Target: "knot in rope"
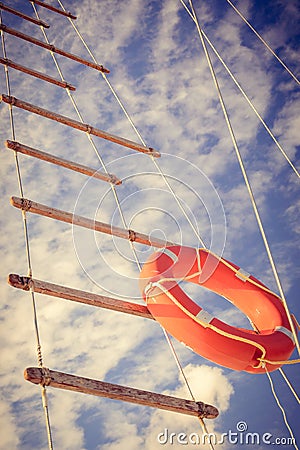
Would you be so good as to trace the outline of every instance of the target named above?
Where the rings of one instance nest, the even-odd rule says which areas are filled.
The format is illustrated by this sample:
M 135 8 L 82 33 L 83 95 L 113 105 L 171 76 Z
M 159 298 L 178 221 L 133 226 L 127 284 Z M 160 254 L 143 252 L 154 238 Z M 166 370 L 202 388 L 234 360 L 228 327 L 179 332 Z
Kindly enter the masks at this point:
M 42 379 L 40 384 L 44 387 L 47 386 L 49 386 L 52 380 L 50 373 L 50 372 L 49 368 L 45 367 L 42 367 L 41 369 L 41 373 Z
M 32 205 L 32 201 L 24 198 L 21 199 L 22 205 L 22 210 L 25 211 L 29 211 L 31 209 Z
M 130 242 L 134 242 L 136 239 L 136 232 L 133 230 L 129 229 L 128 232 L 128 238 Z

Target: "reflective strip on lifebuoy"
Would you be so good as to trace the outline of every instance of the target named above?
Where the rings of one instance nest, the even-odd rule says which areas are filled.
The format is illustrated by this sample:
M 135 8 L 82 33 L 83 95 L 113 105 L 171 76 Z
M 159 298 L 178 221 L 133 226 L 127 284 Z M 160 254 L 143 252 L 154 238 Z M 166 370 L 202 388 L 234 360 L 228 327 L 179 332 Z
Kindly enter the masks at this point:
M 152 315 L 170 334 L 202 356 L 220 365 L 236 370 L 242 370 L 252 373 L 262 373 L 266 371 L 259 360 L 278 361 L 285 361 L 289 359 L 295 347 L 292 331 L 281 299 L 258 280 L 237 266 L 205 249 L 198 249 L 181 246 L 172 246 L 157 251 L 145 262 L 140 275 L 140 285 L 142 294 Z M 202 286 L 226 298 L 246 315 L 254 326 L 255 331 L 231 326 L 220 320 L 204 310 L 185 293 L 179 285 L 180 281 L 188 281 Z M 281 364 L 266 364 L 268 371 L 276 370 Z

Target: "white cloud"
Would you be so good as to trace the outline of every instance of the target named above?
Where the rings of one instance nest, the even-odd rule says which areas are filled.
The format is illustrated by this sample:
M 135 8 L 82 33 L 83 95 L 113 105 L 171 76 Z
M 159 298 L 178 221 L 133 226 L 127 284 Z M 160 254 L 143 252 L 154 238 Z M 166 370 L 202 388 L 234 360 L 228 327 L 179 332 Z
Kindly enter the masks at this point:
M 190 364 L 184 368 L 184 371 L 197 402 L 199 400 L 206 402 L 205 403 L 217 405 L 221 409 L 223 413 L 228 409 L 230 397 L 233 393 L 233 388 L 231 384 L 223 373 L 222 369 L 205 365 L 198 366 Z M 160 437 L 160 441 L 165 441 L 167 438 L 166 448 L 181 448 L 182 446 L 178 441 L 178 436 L 181 432 L 186 434 L 185 440 L 189 440 L 190 436 L 195 433 L 201 438 L 202 434 L 202 430 L 199 421 L 195 418 L 168 413 L 159 411 L 155 411 L 150 420 L 149 429 L 145 430 L 145 436 L 149 436 L 146 442 L 145 448 L 157 449 L 161 448 L 158 437 L 161 432 L 165 435 Z M 184 398 L 188 398 L 187 389 L 181 378 L 179 388 L 165 393 L 173 395 Z M 216 423 L 214 420 L 205 420 L 209 433 L 215 433 L 216 443 L 218 443 L 220 436 L 218 431 L 215 427 Z M 175 433 L 175 437 L 172 442 L 171 433 Z M 227 448 L 226 445 L 223 444 L 222 448 Z M 192 441 L 196 438 L 191 437 Z
M 213 367 L 206 365 L 197 366 L 190 364 L 184 368 L 184 371 L 192 390 L 196 400 L 215 405 L 224 412 L 228 409 L 230 398 L 234 391 L 233 387 L 227 378 L 224 374 L 222 369 L 218 367 Z M 180 396 L 186 391 L 186 387 L 184 386 L 176 390 L 176 394 Z
M 1 439 L 3 448 L 17 448 L 20 442 L 17 427 L 9 404 L 5 398 L 1 398 L 0 403 L 0 412 L 1 422 L 4 423 L 5 421 L 5 433 L 3 429 Z M 0 396 L 3 397 L 5 396 Z
M 104 422 L 105 433 L 108 443 L 104 444 L 104 448 L 126 448 L 129 444 L 131 448 L 138 449 L 143 447 L 149 449 L 159 449 L 162 445 L 158 439 L 159 433 L 164 433 L 169 438 L 165 448 L 180 448 L 176 437 L 172 444 L 169 437 L 171 433 L 186 433 L 187 437 L 192 433 L 196 433 L 201 440 L 202 432 L 199 421 L 195 418 L 170 412 L 143 407 L 139 407 L 137 411 L 131 408 L 129 413 L 124 417 L 123 405 L 119 409 L 113 402 L 108 410 Z M 204 365 L 198 366 L 191 364 L 184 368 L 186 374 L 197 400 L 200 399 L 205 402 L 216 404 L 221 407 L 224 413 L 229 406 L 229 400 L 233 392 L 233 387 L 220 368 L 212 367 Z M 180 379 L 179 386 L 174 390 L 170 390 L 164 391 L 165 394 L 185 398 L 189 398 L 186 388 Z M 216 434 L 216 440 L 220 438 L 219 432 L 215 429 L 214 421 L 207 420 L 206 422 L 209 432 Z M 118 426 L 113 426 L 110 424 L 118 424 Z M 161 441 L 165 438 L 161 436 Z M 223 445 L 222 448 L 228 448 Z

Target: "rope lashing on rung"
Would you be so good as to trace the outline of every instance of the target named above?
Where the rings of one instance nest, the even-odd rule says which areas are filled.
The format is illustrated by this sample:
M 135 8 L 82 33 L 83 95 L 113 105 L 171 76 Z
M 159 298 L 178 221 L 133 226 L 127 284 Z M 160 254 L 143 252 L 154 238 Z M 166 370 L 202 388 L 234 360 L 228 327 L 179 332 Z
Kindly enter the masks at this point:
M 136 232 L 133 230 L 129 229 L 128 232 L 128 238 L 130 242 L 135 242 L 136 240 Z
M 32 206 L 32 201 L 30 199 L 22 198 L 21 197 L 22 211 L 26 212 L 30 211 L 30 210 Z
M 52 380 L 51 377 L 49 368 L 43 366 L 42 368 L 41 366 L 41 370 L 42 380 L 40 384 L 44 387 L 50 385 Z

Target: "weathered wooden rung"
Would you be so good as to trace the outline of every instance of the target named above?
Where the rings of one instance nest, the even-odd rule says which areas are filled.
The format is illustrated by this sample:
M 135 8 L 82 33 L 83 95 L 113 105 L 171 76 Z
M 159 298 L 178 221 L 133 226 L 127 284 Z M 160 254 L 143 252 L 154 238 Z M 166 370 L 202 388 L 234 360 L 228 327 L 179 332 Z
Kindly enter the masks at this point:
M 1 2 L 0 3 L 0 9 L 1 9 L 8 12 L 20 17 L 37 25 L 42 26 L 45 28 L 49 28 L 50 26 L 46 23 L 40 20 L 33 18 L 32 17 L 25 14 L 6 5 Z
M 14 274 L 9 274 L 8 281 L 9 285 L 15 288 L 27 291 L 31 288 L 37 293 L 47 295 L 52 297 L 64 299 L 80 303 L 124 313 L 154 320 L 152 315 L 146 306 L 109 297 L 63 286 L 40 280 Z
M 7 25 L 0 24 L 0 30 L 4 31 L 4 32 L 15 36 L 26 41 L 46 49 L 52 52 L 56 53 L 80 63 L 104 73 L 109 73 L 110 71 L 101 65 L 88 61 L 73 54 L 58 48 L 53 45 L 44 42 L 34 38 L 30 36 L 20 32 L 19 31 L 6 26 Z
M 30 75 L 48 82 L 67 89 L 74 91 L 76 90 L 76 88 L 70 84 L 66 82 L 58 80 L 45 74 L 32 69 L 21 65 L 10 60 L 9 59 L 0 57 L 0 63 L 4 65 L 8 66 L 19 71 Z
M 52 387 L 97 396 L 118 400 L 179 413 L 192 416 L 209 419 L 213 419 L 217 417 L 219 413 L 217 408 L 211 405 L 198 401 L 198 402 L 156 393 L 129 387 L 77 376 L 43 368 L 31 367 L 24 370 L 24 378 L 32 383 L 45 385 L 46 384 Z
M 25 110 L 39 115 L 71 127 L 90 134 L 112 142 L 139 152 L 145 153 L 155 157 L 159 157 L 160 153 L 152 148 L 143 146 L 139 144 L 124 138 L 114 135 L 108 133 L 99 129 L 83 123 L 81 122 L 53 112 L 11 96 L 4 95 L 3 93 L 0 97 L 0 101 L 7 103 Z
M 18 142 L 14 141 L 7 140 L 5 143 L 6 147 L 17 152 L 31 156 L 41 160 L 49 162 L 80 173 L 117 185 L 121 184 L 122 181 L 112 174 L 104 173 L 97 171 L 97 169 L 90 168 L 72 161 L 67 160 L 39 150 L 33 148 L 22 144 Z
M 77 17 L 69 12 L 59 9 L 42 1 L 36 0 L 28 0 L 47 9 L 57 13 L 68 17 L 76 21 Z
M 16 197 L 11 197 L 11 205 L 22 210 L 37 214 L 71 224 L 79 226 L 107 234 L 113 235 L 120 238 L 150 246 L 161 248 L 174 245 L 173 243 L 156 238 L 151 238 L 147 235 L 133 231 L 129 229 L 125 229 L 81 216 L 77 215 L 41 204 L 28 199 Z

